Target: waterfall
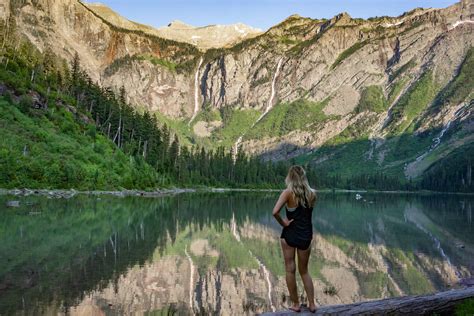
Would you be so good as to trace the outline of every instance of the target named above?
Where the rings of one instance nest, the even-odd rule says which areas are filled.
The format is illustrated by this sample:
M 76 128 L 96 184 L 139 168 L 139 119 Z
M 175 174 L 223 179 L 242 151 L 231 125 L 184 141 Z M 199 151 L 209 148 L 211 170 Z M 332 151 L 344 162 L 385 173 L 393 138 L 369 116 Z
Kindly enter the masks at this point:
M 243 133 L 237 140 L 234 145 L 234 152 L 236 156 L 238 152 L 238 148 L 242 140 L 245 135 L 245 133 Z M 253 128 L 253 125 L 252 126 Z
M 438 136 L 433 138 L 432 140 L 433 142 L 429 149 L 421 155 L 416 158 L 414 162 L 419 162 L 424 159 L 427 155 L 439 146 L 442 138 L 453 122 L 464 117 L 466 113 L 463 106 L 456 111 L 454 115 L 447 123 L 442 129 Z
M 189 126 L 196 116 L 199 110 L 199 71 L 201 66 L 203 62 L 203 58 L 201 57 L 197 68 L 195 73 L 194 88 L 194 109 L 193 114 L 188 124 Z
M 241 241 L 240 237 L 237 231 L 237 226 L 235 218 L 235 214 L 233 213 L 231 221 L 231 230 L 234 237 L 238 242 L 242 242 Z
M 262 270 L 267 284 L 267 291 L 268 301 L 270 302 L 270 306 L 273 313 L 277 310 L 273 304 L 272 299 L 272 285 L 270 279 L 270 273 L 265 265 L 253 254 L 251 250 L 248 250 L 249 254 L 256 260 L 259 266 Z M 241 244 L 242 244 L 241 238 L 237 230 L 237 224 L 235 218 L 235 214 L 233 213 L 230 225 L 232 233 L 232 234 L 237 241 Z
M 273 102 L 276 95 L 276 81 L 280 71 L 283 59 L 283 57 L 282 57 L 278 60 L 277 65 L 277 67 L 274 75 L 272 79 L 271 90 L 270 98 L 269 99 L 266 107 L 264 111 L 252 125 L 249 129 L 250 130 L 271 110 L 273 106 Z M 236 155 L 238 151 L 238 147 L 248 130 L 242 134 L 237 140 L 234 145 L 234 152 Z
M 271 91 L 270 100 L 269 98 L 267 106 L 264 112 L 257 120 L 254 124 L 254 125 L 257 123 L 270 111 L 273 106 L 273 101 L 276 94 L 276 90 L 275 86 L 276 84 L 276 80 L 279 74 L 283 58 L 280 58 L 277 64 L 276 72 L 275 73 L 272 80 Z
M 185 248 L 185 254 L 190 264 L 190 276 L 189 295 L 189 305 L 191 310 L 193 310 L 193 300 L 194 294 L 193 296 L 194 273 L 195 268 L 191 257 L 187 251 L 187 245 Z
M 446 254 L 441 246 L 441 244 L 439 240 L 429 231 L 419 224 L 415 222 L 414 221 L 415 226 L 429 236 L 430 238 L 434 243 L 434 245 L 437 250 L 440 254 L 441 256 L 454 271 L 458 279 L 461 279 L 462 276 L 455 266 L 452 264 L 450 259 Z
M 439 239 L 435 236 L 428 230 L 418 222 L 414 216 L 410 213 L 409 212 L 413 209 L 409 208 L 411 209 L 405 209 L 404 213 L 407 219 L 411 222 L 419 229 L 427 235 L 433 242 L 436 249 L 439 253 L 443 259 L 448 265 L 448 266 L 452 268 L 455 274 L 458 279 L 461 279 L 462 276 L 456 267 L 452 263 L 450 259 L 446 254 L 444 250 L 441 246 Z
M 264 264 L 249 250 L 250 255 L 254 257 L 258 263 L 260 268 L 262 268 L 262 270 L 264 274 L 267 285 L 267 294 L 270 305 L 272 312 L 274 312 L 276 311 L 275 307 L 272 302 L 272 285 L 270 279 L 270 274 L 268 270 Z
M 421 155 L 416 158 L 415 161 L 418 162 L 422 160 L 441 143 L 441 139 L 445 133 L 449 128 L 452 122 L 453 121 L 449 121 L 444 128 L 443 128 L 438 136 L 432 139 L 433 141 L 433 143 L 428 150 Z

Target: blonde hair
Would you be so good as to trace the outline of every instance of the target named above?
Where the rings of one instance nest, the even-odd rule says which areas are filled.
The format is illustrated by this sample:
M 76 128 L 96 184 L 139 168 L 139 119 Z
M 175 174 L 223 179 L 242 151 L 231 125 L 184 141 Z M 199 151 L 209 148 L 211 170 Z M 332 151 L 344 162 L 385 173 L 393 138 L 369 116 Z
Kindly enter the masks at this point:
M 297 205 L 301 205 L 304 207 L 311 207 L 315 199 L 315 193 L 310 186 L 305 171 L 302 167 L 298 165 L 294 165 L 289 168 L 288 174 L 285 180 L 287 187 L 293 194 Z

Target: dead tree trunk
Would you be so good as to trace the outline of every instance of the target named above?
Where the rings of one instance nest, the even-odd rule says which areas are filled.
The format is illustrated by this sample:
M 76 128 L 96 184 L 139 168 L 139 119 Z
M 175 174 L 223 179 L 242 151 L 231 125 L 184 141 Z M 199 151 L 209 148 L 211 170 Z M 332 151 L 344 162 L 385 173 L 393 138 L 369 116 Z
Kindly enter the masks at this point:
M 453 313 L 455 305 L 469 298 L 474 298 L 474 286 L 462 289 L 457 289 L 428 295 L 414 296 L 409 296 L 370 301 L 362 302 L 351 304 L 327 306 L 322 306 L 317 309 L 316 315 L 431 315 L 434 313 Z M 262 314 L 268 316 L 275 315 L 280 316 L 291 315 L 295 315 L 293 311 L 287 310 L 273 313 L 272 312 Z M 305 306 L 300 314 L 314 315 Z

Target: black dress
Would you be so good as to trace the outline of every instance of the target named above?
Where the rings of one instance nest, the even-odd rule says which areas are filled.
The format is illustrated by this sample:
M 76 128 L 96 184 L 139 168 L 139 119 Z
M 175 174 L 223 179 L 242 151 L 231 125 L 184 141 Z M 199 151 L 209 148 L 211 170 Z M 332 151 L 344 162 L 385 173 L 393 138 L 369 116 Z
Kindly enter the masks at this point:
M 292 221 L 289 226 L 283 228 L 281 235 L 281 238 L 285 239 L 286 242 L 289 246 L 297 248 L 301 250 L 305 250 L 309 248 L 313 236 L 312 223 L 312 215 L 313 207 L 306 208 L 300 205 L 293 211 L 289 211 L 285 206 L 286 214 L 287 218 Z

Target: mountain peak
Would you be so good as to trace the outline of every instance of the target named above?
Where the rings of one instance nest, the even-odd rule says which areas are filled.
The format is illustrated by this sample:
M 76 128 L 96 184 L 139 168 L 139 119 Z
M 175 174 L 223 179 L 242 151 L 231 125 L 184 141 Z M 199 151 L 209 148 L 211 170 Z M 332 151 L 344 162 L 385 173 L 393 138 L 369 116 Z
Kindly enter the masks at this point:
M 352 18 L 347 12 L 343 12 L 339 14 L 335 16 L 335 17 L 337 21 L 343 21 L 345 22 L 351 20 Z
M 195 28 L 194 26 L 187 24 L 179 20 L 174 20 L 166 26 L 169 28 L 178 29 L 191 29 Z
M 91 6 L 96 6 L 107 7 L 106 5 L 100 2 L 86 2 L 85 4 L 90 7 Z
M 96 2 L 94 3 L 84 3 L 90 10 L 103 19 L 114 25 L 124 29 L 141 31 L 151 35 L 186 43 L 194 45 L 201 49 L 218 48 L 233 44 L 241 40 L 256 36 L 263 32 L 259 29 L 253 28 L 242 23 L 238 23 L 230 25 L 211 25 L 200 27 L 196 27 L 179 20 L 174 20 L 166 26 L 156 28 L 131 21 L 117 13 L 107 6 L 101 3 Z
M 303 18 L 298 14 L 294 14 L 290 15 L 287 19 L 296 19 Z

